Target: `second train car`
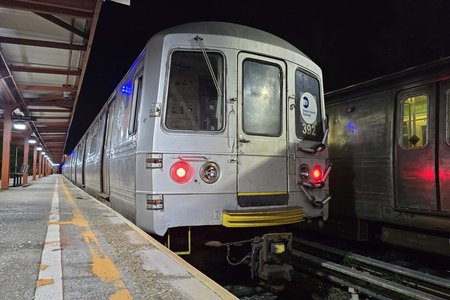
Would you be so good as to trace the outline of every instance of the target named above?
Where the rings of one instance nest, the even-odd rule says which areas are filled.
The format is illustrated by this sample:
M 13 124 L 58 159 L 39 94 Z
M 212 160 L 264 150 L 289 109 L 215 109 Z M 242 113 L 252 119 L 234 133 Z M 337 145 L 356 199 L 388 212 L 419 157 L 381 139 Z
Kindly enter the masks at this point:
M 329 154 L 334 167 L 330 182 L 330 189 L 334 200 L 330 208 L 331 221 L 327 225 L 335 224 L 335 220 L 344 226 L 328 226 L 336 234 L 344 235 L 353 232 L 353 237 L 362 240 L 373 238 L 401 246 L 450 255 L 450 79 L 450 56 L 439 60 L 332 92 L 326 94 L 326 103 L 330 121 Z
M 63 174 L 88 193 L 104 201 L 147 232 L 159 236 L 164 236 L 173 229 L 201 226 L 220 226 L 227 228 L 269 227 L 297 223 L 305 219 L 327 220 L 329 195 L 327 178 L 331 168 L 325 147 L 327 134 L 321 69 L 302 52 L 284 40 L 264 31 L 236 24 L 217 22 L 200 22 L 180 25 L 161 32 L 152 37 L 63 165 Z M 289 242 L 284 244 L 276 249 L 288 248 Z

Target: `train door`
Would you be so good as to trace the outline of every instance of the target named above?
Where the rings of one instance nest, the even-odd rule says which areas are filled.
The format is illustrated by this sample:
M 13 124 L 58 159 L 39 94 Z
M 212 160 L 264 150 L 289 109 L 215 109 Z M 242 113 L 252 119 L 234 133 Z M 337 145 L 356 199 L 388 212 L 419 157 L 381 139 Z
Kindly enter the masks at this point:
M 440 113 L 440 124 L 439 153 L 439 181 L 440 209 L 446 212 L 450 212 L 450 80 L 444 82 L 440 85 L 439 96 L 441 109 L 439 109 Z
M 105 124 L 104 126 L 105 130 L 103 150 L 102 157 L 102 188 L 101 193 L 109 196 L 110 192 L 110 176 L 109 174 L 111 153 L 113 149 L 111 149 L 111 139 L 113 122 L 114 106 L 114 101 L 112 101 L 108 108 L 105 119 Z
M 437 144 L 440 138 L 435 134 L 437 133 L 436 126 L 437 109 L 435 85 L 430 84 L 401 91 L 397 96 L 397 126 L 396 130 L 397 136 L 396 140 L 395 175 L 396 199 L 396 206 L 400 208 L 426 210 L 430 210 L 434 211 L 439 210 L 439 194 L 437 190 L 438 185 L 437 176 Z
M 278 205 L 287 204 L 288 200 L 287 185 L 286 122 L 285 104 L 286 100 L 285 64 L 281 61 L 251 54 L 241 53 L 238 59 L 238 116 L 238 174 L 238 203 L 240 207 Z

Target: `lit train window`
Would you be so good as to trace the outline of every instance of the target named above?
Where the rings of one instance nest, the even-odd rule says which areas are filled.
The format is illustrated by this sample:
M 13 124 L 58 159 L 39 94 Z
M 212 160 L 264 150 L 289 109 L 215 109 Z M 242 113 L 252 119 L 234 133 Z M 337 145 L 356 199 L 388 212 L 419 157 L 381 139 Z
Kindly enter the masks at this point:
M 223 127 L 223 97 L 219 94 L 205 58 L 201 52 L 174 51 L 171 57 L 170 71 L 165 124 L 169 129 L 180 130 L 209 131 L 220 131 Z M 223 58 L 220 54 L 208 52 L 208 57 L 216 80 L 223 94 Z
M 402 116 L 403 120 L 401 146 L 408 149 L 421 148 L 427 144 L 428 130 L 428 97 L 424 94 L 406 98 L 402 102 Z
M 296 92 L 295 96 L 296 102 L 295 108 L 296 116 L 296 134 L 299 139 L 303 139 L 317 141 L 321 141 L 323 138 L 323 129 L 320 90 L 320 85 L 318 80 L 314 77 L 297 69 L 295 79 L 295 88 Z
M 281 104 L 281 69 L 275 65 L 249 60 L 244 61 L 243 76 L 243 131 L 249 134 L 271 136 L 279 136 L 281 133 L 282 102 Z

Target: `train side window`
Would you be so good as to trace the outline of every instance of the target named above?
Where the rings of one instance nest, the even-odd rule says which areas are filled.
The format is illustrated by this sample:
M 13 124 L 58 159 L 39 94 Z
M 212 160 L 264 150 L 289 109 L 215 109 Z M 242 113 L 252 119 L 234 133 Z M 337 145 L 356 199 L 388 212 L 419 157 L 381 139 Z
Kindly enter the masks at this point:
M 97 145 L 97 141 L 98 123 L 91 131 L 88 144 L 89 144 L 89 147 L 88 154 L 91 155 L 95 154 Z
M 108 113 L 108 123 L 110 127 L 108 127 L 108 132 L 110 139 L 110 146 L 114 147 L 119 146 L 125 143 L 129 140 L 129 128 L 130 122 L 129 122 L 131 111 L 131 87 L 125 92 L 121 91 L 115 95 L 114 100 L 111 101 L 111 109 Z M 127 87 L 132 85 L 130 79 L 126 84 Z
M 81 164 L 82 160 L 83 160 L 84 150 L 84 142 L 83 140 L 80 144 L 79 142 L 79 149 L 77 153 L 77 164 Z
M 401 133 L 401 147 L 408 149 L 416 149 L 424 147 L 428 141 L 428 115 L 429 103 L 428 96 L 424 94 L 407 97 L 401 103 L 402 120 Z
M 218 94 L 214 81 L 202 52 L 174 51 L 171 56 L 165 124 L 168 129 L 179 130 L 210 131 L 220 131 L 223 127 L 223 97 Z M 223 88 L 223 57 L 218 53 L 214 53 L 208 52 L 207 54 L 214 74 L 219 87 Z
M 130 121 L 129 130 L 129 134 L 132 135 L 136 133 L 137 132 L 138 120 L 138 116 L 139 110 L 142 94 L 142 82 L 143 78 L 142 74 L 141 74 L 134 79 L 133 89 L 132 106 L 132 108 Z
M 282 128 L 282 96 L 281 92 L 282 88 L 282 74 L 279 66 L 252 60 L 245 60 L 243 67 L 243 131 L 248 134 L 268 136 L 280 136 Z
M 323 138 L 322 111 L 321 107 L 320 86 L 319 81 L 314 77 L 297 69 L 295 77 L 295 94 L 296 134 L 299 139 L 303 139 L 317 141 L 321 141 Z

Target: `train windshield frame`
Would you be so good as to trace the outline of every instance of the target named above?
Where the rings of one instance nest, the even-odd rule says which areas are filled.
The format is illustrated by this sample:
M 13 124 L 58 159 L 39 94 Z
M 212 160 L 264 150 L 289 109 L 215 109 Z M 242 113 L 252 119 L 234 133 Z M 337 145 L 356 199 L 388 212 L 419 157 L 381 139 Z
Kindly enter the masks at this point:
M 295 121 L 296 135 L 300 140 L 322 141 L 324 133 L 323 129 L 322 112 L 322 101 L 320 91 L 320 83 L 318 79 L 310 74 L 298 68 L 295 73 L 295 112 L 296 116 Z
M 165 126 L 171 130 L 194 131 L 221 131 L 224 127 L 224 106 L 223 95 L 219 95 L 215 83 L 204 56 L 202 52 L 198 51 L 175 50 L 171 54 L 167 95 L 167 102 L 165 120 Z M 207 54 L 218 84 L 223 90 L 224 82 L 224 58 L 222 54 L 218 52 L 207 51 Z

